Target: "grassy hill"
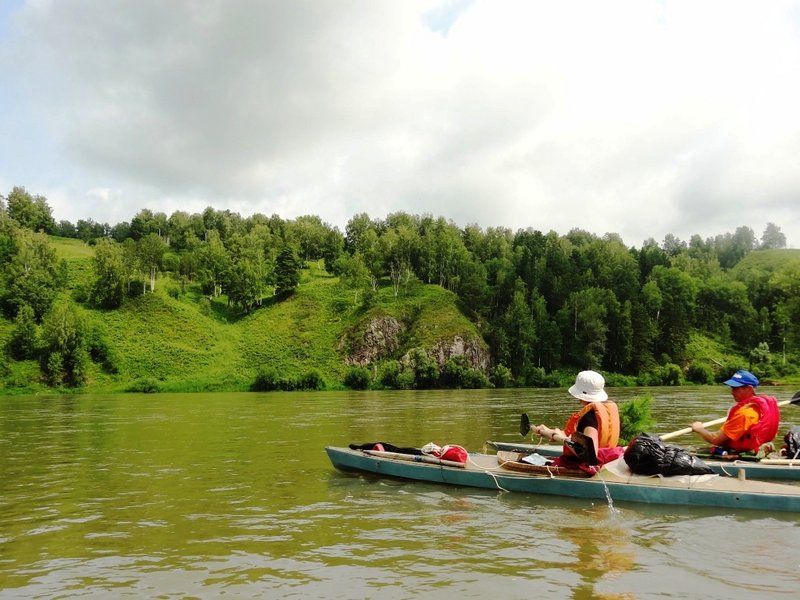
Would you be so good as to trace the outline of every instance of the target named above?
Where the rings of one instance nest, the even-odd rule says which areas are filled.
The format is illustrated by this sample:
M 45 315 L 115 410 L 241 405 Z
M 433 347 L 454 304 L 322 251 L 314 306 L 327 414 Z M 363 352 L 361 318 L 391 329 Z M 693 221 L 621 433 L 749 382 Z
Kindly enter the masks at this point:
M 776 249 L 774 250 L 762 250 L 748 254 L 738 263 L 731 270 L 732 275 L 738 278 L 746 277 L 750 273 L 759 272 L 774 273 L 778 272 L 797 273 L 800 269 L 800 249 Z
M 435 285 L 411 284 L 395 298 L 391 286 L 380 287 L 376 303 L 368 310 L 355 301 L 353 290 L 345 289 L 336 278 L 324 272 L 316 262 L 303 271 L 300 286 L 292 296 L 284 299 L 267 298 L 260 308 L 244 316 L 228 307 L 225 296 L 209 300 L 191 285 L 182 293 L 180 284 L 167 277 L 158 279 L 155 293 L 127 299 L 121 308 L 114 310 L 82 309 L 88 325 L 103 336 L 118 372 L 111 374 L 93 362 L 84 392 L 114 392 L 151 387 L 163 391 L 247 390 L 261 369 L 269 367 L 286 376 L 299 376 L 313 370 L 322 376 L 328 388 L 339 388 L 348 367 L 345 361 L 349 338 L 359 335 L 360 327 L 376 316 L 392 316 L 406 325 L 397 359 L 409 349 L 419 346 L 428 347 L 457 335 L 469 339 L 480 339 L 475 326 L 459 311 L 455 295 Z M 59 257 L 67 261 L 70 279 L 68 293 L 77 296 L 90 285 L 92 249 L 77 240 L 52 238 Z M 0 389 L 7 393 L 33 393 L 49 390 L 42 381 L 39 365 L 33 361 L 11 361 L 5 358 L 0 370 Z M 13 325 L 0 317 L 0 343 L 5 344 Z

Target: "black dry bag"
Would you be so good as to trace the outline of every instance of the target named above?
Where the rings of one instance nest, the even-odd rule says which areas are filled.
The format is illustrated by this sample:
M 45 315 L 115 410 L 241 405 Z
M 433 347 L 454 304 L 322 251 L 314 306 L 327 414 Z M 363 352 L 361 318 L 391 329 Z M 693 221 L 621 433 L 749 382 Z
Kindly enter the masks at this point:
M 790 427 L 784 437 L 784 441 L 786 446 L 786 457 L 790 459 L 800 458 L 800 426 L 795 425 Z
M 646 433 L 642 433 L 631 441 L 624 454 L 624 460 L 633 473 L 648 475 L 691 475 L 710 474 L 714 472 L 704 462 L 680 447 L 666 444 L 657 436 Z

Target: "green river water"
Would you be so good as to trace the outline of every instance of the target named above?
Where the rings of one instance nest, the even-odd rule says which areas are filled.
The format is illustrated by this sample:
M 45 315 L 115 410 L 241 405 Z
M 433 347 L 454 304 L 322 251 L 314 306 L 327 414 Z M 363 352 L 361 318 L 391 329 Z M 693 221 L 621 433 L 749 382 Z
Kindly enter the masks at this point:
M 534 421 L 561 426 L 576 404 L 563 390 L 486 390 L 480 391 L 137 395 L 45 397 L 0 397 L 0 599 L 13 598 L 493 598 L 702 598 L 706 599 L 797 598 L 800 594 L 800 515 L 662 507 L 542 497 L 378 479 L 335 472 L 323 447 L 382 440 L 398 445 L 457 443 L 479 452 L 487 439 L 519 441 L 519 413 L 526 410 Z M 652 393 L 658 432 L 677 430 L 693 421 L 722 417 L 732 401 L 723 386 L 698 388 L 609 390 L 616 400 Z M 784 407 L 781 436 L 789 423 L 800 423 L 800 408 Z M 778 387 L 769 391 L 784 401 L 796 390 Z M 674 442 L 695 443 L 691 436 Z

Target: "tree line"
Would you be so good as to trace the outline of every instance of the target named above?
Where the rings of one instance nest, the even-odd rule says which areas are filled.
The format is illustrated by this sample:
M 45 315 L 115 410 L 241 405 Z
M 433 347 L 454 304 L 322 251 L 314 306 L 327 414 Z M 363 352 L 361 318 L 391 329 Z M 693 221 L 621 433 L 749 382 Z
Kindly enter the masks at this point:
M 265 298 L 289 294 L 298 286 L 300 269 L 308 261 L 320 261 L 352 291 L 354 303 L 370 307 L 380 285 L 389 285 L 396 297 L 415 281 L 442 286 L 457 295 L 465 312 L 479 325 L 495 366 L 507 369 L 511 380 L 519 386 L 547 385 L 548 374 L 562 369 L 589 368 L 638 377 L 639 384 L 668 384 L 680 376 L 706 383 L 713 376 L 707 366 L 687 364 L 690 333 L 699 330 L 759 365 L 763 374 L 791 373 L 800 339 L 800 278 L 797 274 L 755 269 L 739 275 L 733 268 L 754 251 L 786 248 L 786 239 L 777 225 L 769 222 L 759 240 L 748 225 L 706 240 L 695 234 L 687 242 L 668 234 L 661 243 L 647 238 L 640 248 L 626 246 L 617 234 L 599 236 L 576 228 L 563 235 L 556 232 L 471 225 L 461 228 L 442 217 L 397 212 L 378 220 L 362 213 L 351 217 L 344 232 L 311 214 L 291 220 L 257 214 L 249 217 L 208 207 L 201 213 L 139 211 L 132 220 L 111 226 L 87 220 L 55 222 L 46 199 L 16 186 L 0 203 L 0 261 L 3 286 L 0 301 L 8 318 L 39 323 L 49 316 L 58 287 L 66 281 L 66 266 L 56 260 L 44 234 L 81 239 L 94 246 L 92 282 L 80 301 L 105 310 L 120 307 L 128 297 L 154 291 L 160 273 L 170 272 L 183 286 L 198 285 L 208 297 L 225 296 L 230 304 L 245 313 L 259 308 Z

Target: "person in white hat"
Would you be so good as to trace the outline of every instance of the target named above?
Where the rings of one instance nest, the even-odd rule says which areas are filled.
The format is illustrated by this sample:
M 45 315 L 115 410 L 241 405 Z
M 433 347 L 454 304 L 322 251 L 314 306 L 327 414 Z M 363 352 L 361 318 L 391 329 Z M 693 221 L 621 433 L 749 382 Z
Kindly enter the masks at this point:
M 617 404 L 608 400 L 608 395 L 604 389 L 605 381 L 602 375 L 596 371 L 588 370 L 578 373 L 575 383 L 568 389 L 569 394 L 582 402 L 581 407 L 569 417 L 563 429 L 550 428 L 542 424 L 531 428 L 533 432 L 552 441 L 564 443 L 564 456 L 575 456 L 573 437 L 586 436 L 593 444 L 585 456 L 580 458 L 588 459 L 588 464 L 596 464 L 598 450 L 605 448 L 615 448 L 619 442 L 620 424 Z

